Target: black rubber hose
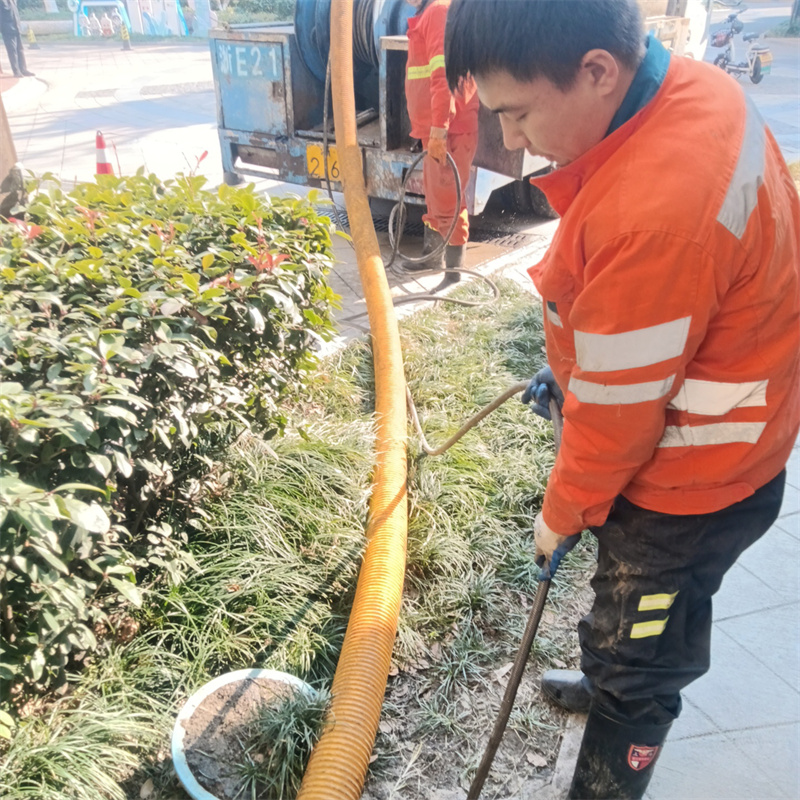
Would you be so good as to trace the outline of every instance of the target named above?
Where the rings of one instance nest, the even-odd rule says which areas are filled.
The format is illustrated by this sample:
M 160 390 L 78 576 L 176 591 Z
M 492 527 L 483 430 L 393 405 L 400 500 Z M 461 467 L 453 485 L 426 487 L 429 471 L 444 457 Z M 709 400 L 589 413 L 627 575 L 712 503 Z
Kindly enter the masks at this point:
M 451 154 L 447 152 L 447 159 L 455 180 L 456 208 L 450 227 L 440 246 L 434 252 L 417 257 L 411 257 L 401 253 L 399 249 L 405 223 L 405 198 L 408 182 L 415 169 L 427 154 L 427 150 L 423 150 L 412 163 L 403 179 L 399 197 L 390 215 L 388 225 L 388 231 L 392 252 L 385 268 L 391 268 L 398 256 L 411 263 L 419 263 L 429 260 L 433 260 L 443 254 L 452 237 L 459 219 L 459 209 L 462 192 L 462 186 L 456 163 Z M 400 217 L 399 228 L 395 232 L 396 218 Z

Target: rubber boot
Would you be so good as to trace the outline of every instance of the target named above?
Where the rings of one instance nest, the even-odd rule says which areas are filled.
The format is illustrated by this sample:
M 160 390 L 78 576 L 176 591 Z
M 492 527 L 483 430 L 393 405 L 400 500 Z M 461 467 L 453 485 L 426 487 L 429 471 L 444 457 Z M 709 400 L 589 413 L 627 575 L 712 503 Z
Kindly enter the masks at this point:
M 424 224 L 424 231 L 422 256 L 433 254 L 438 250 L 438 255 L 434 255 L 430 258 L 423 261 L 413 261 L 403 260 L 402 267 L 408 271 L 414 271 L 437 270 L 443 268 L 444 260 L 444 253 L 442 252 L 443 238 L 439 232 Z
M 466 244 L 461 245 L 447 245 L 445 249 L 444 267 L 448 270 L 459 270 L 463 269 L 466 250 Z M 460 281 L 461 277 L 460 272 L 446 272 L 442 281 L 431 293 L 436 293 L 451 285 Z
M 656 761 L 672 724 L 628 724 L 613 720 L 602 713 L 593 705 L 590 710 L 569 794 L 567 800 L 641 800 L 652 776 Z
M 580 670 L 547 670 L 543 675 L 541 681 L 542 692 L 547 698 L 571 713 L 588 713 L 591 703 L 590 683 Z

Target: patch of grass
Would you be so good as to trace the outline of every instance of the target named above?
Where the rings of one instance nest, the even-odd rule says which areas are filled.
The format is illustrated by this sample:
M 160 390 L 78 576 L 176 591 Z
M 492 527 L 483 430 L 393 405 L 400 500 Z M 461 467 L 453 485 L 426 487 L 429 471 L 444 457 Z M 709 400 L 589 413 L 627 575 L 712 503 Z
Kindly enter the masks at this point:
M 493 651 L 491 645 L 487 643 L 481 630 L 474 627 L 469 626 L 460 631 L 444 650 L 443 657 L 431 669 L 429 677 L 432 688 L 445 696 L 451 696 L 458 687 L 466 688 L 473 684 L 487 680 L 483 669 Z
M 428 699 L 419 699 L 419 713 L 416 717 L 414 736 L 424 737 L 434 734 L 448 734 L 462 736 L 467 732 L 461 723 L 468 716 L 468 712 L 459 709 L 458 704 L 444 694 L 436 692 Z
M 130 699 L 114 694 L 106 696 L 86 691 L 79 699 L 57 703 L 47 713 L 21 720 L 17 733 L 0 760 L 0 796 L 7 800 L 96 800 L 101 797 L 110 800 L 125 800 L 121 782 L 138 764 L 141 750 L 156 745 L 158 730 L 150 716 L 142 710 L 135 713 L 123 713 L 121 709 L 130 707 Z
M 193 673 L 206 676 L 252 664 L 287 671 L 311 680 L 329 676 L 337 660 L 362 549 L 370 464 L 371 428 L 369 422 L 334 425 L 329 423 L 309 426 L 305 439 L 294 434 L 273 443 L 274 451 L 264 451 L 257 439 L 249 439 L 232 454 L 227 467 L 236 477 L 221 500 L 211 508 L 202 536 L 191 546 L 200 571 L 162 596 L 160 604 L 150 609 L 150 628 L 174 651 L 193 658 Z
M 792 22 L 791 20 L 787 20 L 780 23 L 766 32 L 764 37 L 777 38 L 795 38 L 800 37 L 800 22 Z
M 242 798 L 246 800 L 264 797 L 287 798 L 294 797 L 299 789 L 309 756 L 323 729 L 324 717 L 331 700 L 327 692 L 321 691 L 311 696 L 297 691 L 277 704 L 264 708 L 257 719 L 250 725 L 243 742 L 245 759 L 239 766 L 242 777 Z

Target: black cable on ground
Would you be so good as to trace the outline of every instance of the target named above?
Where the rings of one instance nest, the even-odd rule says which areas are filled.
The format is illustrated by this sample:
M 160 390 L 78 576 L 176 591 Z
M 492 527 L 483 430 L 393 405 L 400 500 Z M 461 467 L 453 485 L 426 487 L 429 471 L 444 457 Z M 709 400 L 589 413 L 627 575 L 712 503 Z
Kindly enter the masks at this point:
M 473 301 L 458 299 L 427 292 L 413 293 L 393 300 L 394 305 L 426 300 L 447 302 L 468 307 L 475 307 L 488 304 L 499 299 L 500 293 L 495 283 L 485 276 L 475 271 L 464 269 L 453 269 L 409 270 L 393 265 L 399 255 L 410 263 L 419 263 L 444 254 L 458 221 L 458 209 L 453 218 L 449 230 L 442 243 L 433 253 L 418 257 L 405 256 L 399 250 L 405 224 L 405 198 L 408 180 L 416 167 L 426 155 L 428 151 L 422 151 L 407 171 L 402 183 L 400 195 L 389 217 L 388 231 L 392 253 L 386 265 L 396 276 L 403 278 L 415 278 L 429 275 L 453 273 L 473 276 L 489 285 L 493 296 L 487 300 Z M 334 198 L 328 167 L 329 141 L 329 105 L 331 74 L 331 58 L 329 53 L 327 63 L 323 108 L 323 169 L 328 196 L 332 205 L 339 229 L 345 232 L 349 229 Z M 460 206 L 460 201 L 462 190 L 461 180 L 453 156 L 448 153 L 447 158 L 454 175 L 457 202 L 456 209 Z M 366 315 L 367 311 L 340 320 L 354 325 L 354 320 Z M 394 221 L 399 215 L 402 223 L 398 232 L 394 232 Z M 352 241 L 348 239 L 352 248 Z
M 406 219 L 405 202 L 408 181 L 415 169 L 428 153 L 424 149 L 412 163 L 408 169 L 401 185 L 400 195 L 390 214 L 388 225 L 388 233 L 392 251 L 391 255 L 385 266 L 390 270 L 399 255 L 408 263 L 420 263 L 443 256 L 457 225 L 459 214 L 456 210 L 449 229 L 441 244 L 433 252 L 417 257 L 412 257 L 401 253 L 399 248 L 404 231 Z M 451 154 L 447 152 L 447 160 L 454 176 L 456 199 L 456 209 L 458 209 L 462 192 L 461 179 L 455 162 Z M 423 271 L 409 270 L 399 266 L 399 272 L 393 268 L 394 274 L 406 275 L 410 273 L 427 274 L 443 272 L 439 269 L 435 269 Z M 395 221 L 400 216 L 400 226 L 398 232 L 394 231 Z

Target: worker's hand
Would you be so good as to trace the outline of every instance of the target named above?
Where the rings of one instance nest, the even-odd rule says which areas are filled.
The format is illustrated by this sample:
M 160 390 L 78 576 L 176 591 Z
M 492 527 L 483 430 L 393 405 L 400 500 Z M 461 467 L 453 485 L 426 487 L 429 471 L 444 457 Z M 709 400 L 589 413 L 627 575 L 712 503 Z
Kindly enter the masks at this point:
M 447 161 L 447 129 L 432 127 L 430 130 L 430 137 L 428 143 L 428 155 L 440 164 L 445 165 Z
M 540 512 L 534 520 L 535 556 L 536 563 L 541 569 L 539 581 L 549 580 L 554 576 L 562 558 L 575 547 L 582 537 L 580 533 L 568 536 L 564 536 L 553 531 L 544 521 L 543 517 Z
M 552 419 L 549 406 L 551 399 L 555 399 L 560 410 L 564 401 L 564 396 L 555 379 L 550 367 L 545 367 L 533 377 L 522 395 L 521 400 L 525 405 L 532 403 L 531 410 L 538 415 L 548 420 Z

